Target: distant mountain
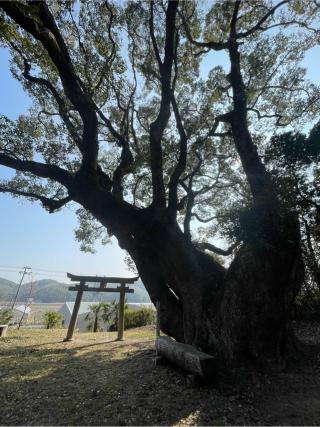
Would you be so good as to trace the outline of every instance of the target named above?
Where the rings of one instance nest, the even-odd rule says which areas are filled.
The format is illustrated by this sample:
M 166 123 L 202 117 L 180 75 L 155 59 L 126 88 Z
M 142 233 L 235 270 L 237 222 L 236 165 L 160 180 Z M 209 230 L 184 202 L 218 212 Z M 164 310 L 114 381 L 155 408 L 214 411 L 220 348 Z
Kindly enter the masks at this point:
M 18 297 L 18 301 L 25 301 L 29 298 L 33 298 L 33 302 L 44 303 L 49 303 L 71 301 L 75 300 L 76 292 L 68 291 L 69 284 L 63 283 L 50 279 L 44 279 L 31 283 L 26 283 L 22 285 Z M 128 302 L 150 302 L 149 296 L 142 282 L 138 280 L 135 284 L 130 286 L 136 291 L 132 294 L 127 294 L 126 298 Z M 0 299 L 10 301 L 16 293 L 18 286 L 18 284 L 2 278 L 0 278 Z M 109 301 L 120 298 L 118 293 L 105 293 L 85 292 L 83 295 L 83 301 Z
M 2 278 L 0 278 L 0 299 L 3 300 L 11 300 L 13 297 L 17 289 L 17 284 L 9 280 Z

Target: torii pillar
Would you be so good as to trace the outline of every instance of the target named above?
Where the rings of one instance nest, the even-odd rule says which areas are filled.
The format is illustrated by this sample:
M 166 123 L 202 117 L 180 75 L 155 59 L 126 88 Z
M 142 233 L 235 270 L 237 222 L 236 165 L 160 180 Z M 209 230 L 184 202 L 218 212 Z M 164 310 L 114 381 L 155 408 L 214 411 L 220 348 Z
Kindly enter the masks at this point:
M 84 282 L 80 282 L 79 288 L 77 293 L 75 302 L 71 317 L 68 328 L 67 335 L 64 341 L 72 341 L 73 339 L 73 335 L 77 321 L 82 298 L 84 290 L 84 286 L 85 284 Z

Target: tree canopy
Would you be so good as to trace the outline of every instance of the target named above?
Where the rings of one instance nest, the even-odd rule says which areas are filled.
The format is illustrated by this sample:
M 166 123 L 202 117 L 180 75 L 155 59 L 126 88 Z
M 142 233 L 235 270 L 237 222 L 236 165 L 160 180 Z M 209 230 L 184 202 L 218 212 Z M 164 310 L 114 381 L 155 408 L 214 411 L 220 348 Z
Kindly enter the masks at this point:
M 177 22 L 166 22 L 165 2 L 124 2 L 114 4 L 103 1 L 81 2 L 68 1 L 50 3 L 34 2 L 3 2 L 1 22 L 1 43 L 10 49 L 12 55 L 11 70 L 34 101 L 29 116 L 20 116 L 16 123 L 1 116 L 1 164 L 18 170 L 14 178 L 1 183 L 1 190 L 39 200 L 51 213 L 73 199 L 68 194 L 72 177 L 87 165 L 99 171 L 100 184 L 116 198 L 123 199 L 138 208 L 145 208 L 151 204 L 168 205 L 176 212 L 186 234 L 197 236 L 196 227 L 200 225 L 200 236 L 209 231 L 209 237 L 221 232 L 219 221 L 230 204 L 241 205 L 249 197 L 240 163 L 232 141 L 228 116 L 233 107 L 227 55 L 215 57 L 215 53 L 227 50 L 230 22 L 235 6 L 240 9 L 237 13 L 236 29 L 248 106 L 249 127 L 255 143 L 263 154 L 271 134 L 284 129 L 304 130 L 304 123 L 316 120 L 319 106 L 319 88 L 305 78 L 306 70 L 299 65 L 306 51 L 319 43 L 318 21 L 319 9 L 315 2 L 283 1 L 277 4 L 270 2 L 210 2 L 202 6 L 192 2 L 171 5 Z M 89 249 L 95 237 L 101 237 L 101 228 L 81 207 L 78 211 L 81 226 L 76 235 Z

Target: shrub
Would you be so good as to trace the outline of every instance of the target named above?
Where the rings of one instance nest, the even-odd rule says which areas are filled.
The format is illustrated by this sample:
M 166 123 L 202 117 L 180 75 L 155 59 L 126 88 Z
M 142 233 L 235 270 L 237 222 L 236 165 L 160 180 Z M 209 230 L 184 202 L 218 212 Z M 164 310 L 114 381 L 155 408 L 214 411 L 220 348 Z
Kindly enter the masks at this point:
M 304 320 L 311 319 L 320 319 L 320 290 L 316 287 L 304 286 L 300 291 L 295 300 L 293 316 L 294 319 L 306 319 Z
M 0 309 L 0 324 L 9 324 L 13 317 L 13 314 L 11 309 L 10 309 L 2 308 L 4 309 Z
M 113 319 L 115 318 L 118 305 L 114 299 L 113 301 L 109 302 L 101 302 L 97 304 L 90 305 L 90 310 L 85 317 L 85 320 L 88 321 L 87 329 L 91 332 L 97 332 L 102 331 L 101 323 L 110 324 Z
M 61 314 L 57 312 L 53 311 L 49 311 L 45 313 L 44 312 L 43 318 L 46 328 L 47 329 L 58 328 L 62 326 L 63 318 Z
M 138 327 L 149 325 L 155 323 L 156 314 L 154 310 L 150 308 L 144 308 L 137 310 L 127 309 L 125 312 L 124 321 L 125 329 L 133 328 Z

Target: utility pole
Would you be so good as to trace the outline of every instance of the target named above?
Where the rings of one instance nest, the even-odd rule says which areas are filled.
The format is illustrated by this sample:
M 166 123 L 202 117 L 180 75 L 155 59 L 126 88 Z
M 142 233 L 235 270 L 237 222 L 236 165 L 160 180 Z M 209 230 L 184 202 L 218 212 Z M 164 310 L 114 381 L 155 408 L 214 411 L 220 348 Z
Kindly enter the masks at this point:
M 33 277 L 31 277 L 31 273 L 30 271 L 29 276 L 31 279 L 31 284 L 29 292 L 29 296 L 26 301 L 24 306 L 24 310 L 19 322 L 18 327 L 19 330 L 21 326 L 22 325 L 27 308 L 31 305 L 30 298 L 32 293 L 33 287 Z
M 15 296 L 13 301 L 11 309 L 13 309 L 17 299 L 22 283 L 25 275 L 27 271 L 27 270 L 31 270 L 31 267 L 26 266 L 22 268 L 25 270 L 23 270 L 21 279 Z

